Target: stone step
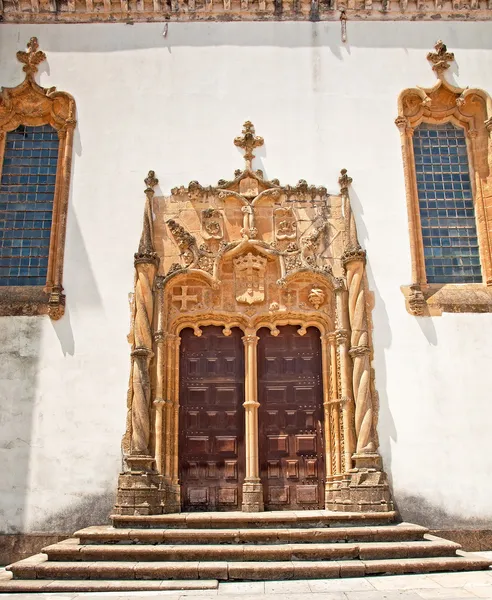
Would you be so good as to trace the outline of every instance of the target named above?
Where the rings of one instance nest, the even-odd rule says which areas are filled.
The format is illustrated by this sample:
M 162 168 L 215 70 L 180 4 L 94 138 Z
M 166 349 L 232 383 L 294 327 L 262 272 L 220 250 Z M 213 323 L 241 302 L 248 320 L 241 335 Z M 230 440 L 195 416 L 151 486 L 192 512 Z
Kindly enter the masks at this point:
M 240 512 L 179 513 L 158 515 L 112 515 L 111 519 L 115 528 L 149 528 L 153 529 L 162 528 L 218 528 L 222 529 L 235 528 L 262 528 L 329 527 L 333 527 L 346 525 L 359 526 L 393 523 L 398 515 L 395 511 L 373 512 L 339 512 L 323 510 L 308 510 L 298 512 L 290 511 L 275 511 L 250 513 Z
M 175 591 L 177 596 L 183 591 L 207 590 L 212 595 L 218 587 L 218 580 L 147 580 L 52 580 L 48 579 L 22 580 L 9 579 L 11 580 L 0 580 L 0 594 L 15 593 L 34 593 L 51 594 L 65 592 L 114 592 L 151 591 Z M 49 598 L 47 595 L 42 598 Z
M 116 561 L 106 562 L 48 562 L 46 554 L 40 554 L 7 567 L 19 579 L 31 580 L 50 579 L 133 580 L 213 579 L 224 580 L 268 580 L 355 577 L 379 574 L 423 573 L 443 571 L 464 571 L 490 568 L 490 561 L 472 554 L 463 553 L 454 557 L 409 558 L 378 560 L 302 561 L 242 562 L 213 561 L 177 562 L 140 562 L 136 563 Z
M 345 526 L 337 527 L 277 529 L 262 528 L 256 529 L 142 529 L 116 528 L 109 526 L 96 526 L 85 528 L 75 532 L 74 536 L 80 539 L 80 545 L 117 543 L 132 544 L 157 544 L 161 543 L 176 544 L 185 544 L 194 543 L 199 540 L 200 544 L 248 544 L 267 543 L 271 544 L 321 542 L 396 541 L 417 541 L 423 539 L 424 534 L 429 533 L 427 528 L 409 523 L 400 523 L 395 525 L 389 525 L 357 527 Z
M 439 557 L 453 555 L 461 546 L 455 543 L 438 539 L 415 542 L 326 543 L 261 545 L 228 544 L 216 545 L 166 545 L 79 545 L 75 538 L 72 544 L 60 543 L 48 546 L 42 550 L 50 561 L 123 561 L 131 562 L 172 561 L 254 561 L 333 560 L 405 558 L 410 557 Z

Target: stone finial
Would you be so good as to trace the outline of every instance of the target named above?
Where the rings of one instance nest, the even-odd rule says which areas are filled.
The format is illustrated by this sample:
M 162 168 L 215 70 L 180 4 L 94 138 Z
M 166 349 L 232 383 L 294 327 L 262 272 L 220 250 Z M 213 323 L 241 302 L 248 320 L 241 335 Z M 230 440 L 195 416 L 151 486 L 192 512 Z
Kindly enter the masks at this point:
M 38 50 L 39 46 L 37 37 L 31 37 L 27 45 L 28 51 L 18 51 L 16 55 L 19 61 L 24 64 L 23 71 L 27 73 L 27 78 L 32 78 L 38 70 L 37 64 L 38 65 L 47 59 L 44 52 Z
M 135 261 L 135 265 L 142 263 L 151 263 L 156 264 L 158 261 L 158 257 L 153 245 L 153 224 L 151 203 L 154 193 L 154 187 L 158 184 L 158 180 L 155 176 L 155 172 L 151 170 L 148 174 L 144 181 L 147 187 L 145 191 L 146 199 L 142 231 L 138 249 L 138 252 L 134 254 Z
M 244 157 L 246 164 L 246 170 L 251 170 L 252 160 L 254 158 L 253 149 L 257 147 L 261 147 L 264 143 L 263 138 L 255 135 L 255 130 L 254 126 L 250 121 L 246 121 L 243 126 L 242 135 L 235 138 L 234 143 L 235 145 L 244 149 L 245 153 Z
M 437 52 L 428 52 L 427 59 L 433 64 L 432 68 L 438 76 L 441 76 L 444 71 L 448 69 L 450 65 L 448 61 L 454 61 L 454 53 L 448 52 L 447 47 L 441 40 L 436 42 L 434 47 Z
M 339 178 L 338 181 L 340 188 L 340 190 L 342 195 L 346 195 L 348 192 L 348 188 L 349 186 L 352 182 L 352 178 L 347 175 L 347 169 L 342 169 L 340 173 L 341 173 Z
M 151 193 L 153 194 L 154 192 L 153 188 L 158 185 L 159 181 L 155 176 L 155 172 L 151 169 L 148 173 L 148 175 L 144 180 L 144 182 L 146 186 L 145 192 L 146 194 Z

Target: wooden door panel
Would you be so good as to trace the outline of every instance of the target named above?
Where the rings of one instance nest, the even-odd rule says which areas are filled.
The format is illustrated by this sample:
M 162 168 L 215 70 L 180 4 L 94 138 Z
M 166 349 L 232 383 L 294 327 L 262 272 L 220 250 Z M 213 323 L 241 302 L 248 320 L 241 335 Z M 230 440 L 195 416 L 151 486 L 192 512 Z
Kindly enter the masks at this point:
M 260 469 L 264 492 L 265 507 L 272 510 L 303 509 L 321 508 L 323 504 L 324 486 L 323 421 L 320 332 L 310 327 L 304 337 L 299 335 L 295 326 L 280 327 L 280 334 L 274 338 L 267 329 L 260 329 L 258 351 L 259 423 L 260 433 Z
M 237 510 L 241 508 L 243 479 L 245 470 L 243 397 L 244 393 L 244 376 L 243 347 L 240 330 L 234 329 L 229 337 L 224 336 L 220 327 L 204 327 L 202 336 L 198 338 L 187 328 L 182 333 L 180 363 L 180 426 L 179 455 L 182 509 L 186 511 L 201 510 Z

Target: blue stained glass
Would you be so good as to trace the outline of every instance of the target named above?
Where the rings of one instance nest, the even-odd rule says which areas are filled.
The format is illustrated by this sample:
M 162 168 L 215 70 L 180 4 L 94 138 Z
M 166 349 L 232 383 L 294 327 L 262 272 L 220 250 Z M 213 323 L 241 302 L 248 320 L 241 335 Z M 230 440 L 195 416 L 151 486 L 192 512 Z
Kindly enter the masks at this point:
M 58 158 L 58 135 L 55 129 L 48 125 L 33 127 L 20 125 L 16 130 L 7 133 L 0 188 L 0 265 L 9 265 L 0 274 L 0 286 L 44 285 L 46 281 L 56 173 Z
M 427 281 L 431 283 L 481 283 L 482 279 L 475 217 L 471 193 L 469 165 L 464 130 L 449 123 L 434 125 L 422 123 L 414 131 L 413 144 L 417 173 L 417 186 L 421 220 Z

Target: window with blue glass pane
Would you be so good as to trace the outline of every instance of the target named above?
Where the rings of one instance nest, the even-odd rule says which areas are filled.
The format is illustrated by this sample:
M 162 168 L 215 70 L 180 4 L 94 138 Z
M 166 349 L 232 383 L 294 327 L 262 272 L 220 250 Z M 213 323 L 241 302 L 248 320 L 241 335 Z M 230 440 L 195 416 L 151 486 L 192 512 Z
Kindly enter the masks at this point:
M 449 123 L 433 125 L 423 123 L 415 129 L 413 139 L 418 194 L 427 281 L 431 283 L 482 283 L 480 259 L 466 142 L 464 130 Z
M 49 125 L 30 127 L 21 125 L 15 130 L 6 134 L 6 143 L 0 183 L 0 286 L 44 285 L 46 281 L 58 155 L 58 147 L 59 143 L 57 131 Z

